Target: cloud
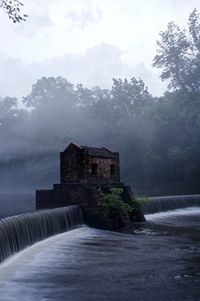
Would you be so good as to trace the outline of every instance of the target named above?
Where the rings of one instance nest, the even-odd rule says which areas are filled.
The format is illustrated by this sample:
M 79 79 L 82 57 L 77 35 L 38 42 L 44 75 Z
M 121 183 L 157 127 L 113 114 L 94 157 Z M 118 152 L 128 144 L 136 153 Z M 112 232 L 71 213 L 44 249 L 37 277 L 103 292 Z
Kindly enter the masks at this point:
M 19 97 L 27 95 L 30 91 L 32 86 L 37 80 L 43 76 L 63 76 L 73 83 L 81 83 L 86 86 L 90 87 L 98 85 L 104 88 L 110 88 L 112 84 L 112 78 L 126 77 L 129 79 L 132 77 L 141 77 L 154 95 L 160 95 L 165 90 L 166 86 L 158 77 L 158 73 L 155 69 L 150 70 L 142 63 L 132 66 L 124 61 L 124 52 L 115 46 L 104 43 L 88 49 L 81 55 L 67 54 L 62 56 L 56 57 L 51 60 L 29 64 L 19 59 L 14 59 L 0 53 L 0 63 L 1 67 L 0 72 L 0 79 L 1 83 L 0 90 L 0 96 L 15 96 Z
M 8 57 L 7 55 L 1 53 L 0 56 L 0 83 L 1 81 L 0 90 L 0 96 L 19 96 L 22 94 L 21 93 L 25 92 L 25 87 L 29 85 L 26 75 L 27 75 L 28 65 L 21 60 Z
M 25 36 L 30 37 L 36 36 L 42 34 L 46 33 L 45 34 L 49 32 L 53 26 L 53 23 L 50 17 L 46 14 L 38 13 L 40 14 L 33 14 L 29 15 L 27 21 L 22 23 L 18 24 L 14 28 L 14 30 L 18 32 L 21 36 L 21 34 Z
M 83 29 L 85 28 L 92 23 L 96 23 L 102 20 L 102 12 L 98 6 L 92 8 L 91 6 L 87 6 L 86 8 L 81 8 L 83 9 L 69 11 L 66 15 L 66 19 L 71 21 L 71 27 L 77 27 Z

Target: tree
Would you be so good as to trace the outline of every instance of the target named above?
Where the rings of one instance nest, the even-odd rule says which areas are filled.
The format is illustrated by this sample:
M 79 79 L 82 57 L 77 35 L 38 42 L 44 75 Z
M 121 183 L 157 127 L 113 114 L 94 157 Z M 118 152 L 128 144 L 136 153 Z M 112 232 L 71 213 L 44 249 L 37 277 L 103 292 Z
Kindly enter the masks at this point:
M 24 5 L 18 0 L 0 0 L 0 7 L 3 8 L 8 15 L 11 20 L 15 23 L 23 21 L 26 21 L 27 15 L 21 13 L 21 7 Z
M 189 20 L 189 31 L 192 39 L 193 45 L 193 51 L 195 51 L 195 48 L 199 53 L 200 49 L 200 16 L 196 9 L 195 8 L 191 14 L 190 13 Z
M 128 118 L 129 119 L 133 120 L 138 116 L 144 113 L 145 106 L 149 104 L 152 100 L 152 96 L 150 95 L 146 86 L 142 79 L 137 79 L 133 77 L 129 82 L 127 79 L 121 80 L 123 79 L 113 79 L 113 87 L 112 85 L 111 95 L 113 104 L 113 108 L 116 113 L 120 113 L 120 115 L 125 117 L 127 122 Z
M 13 117 L 14 117 L 17 112 L 17 99 L 15 98 L 6 97 L 2 99 L 0 96 L 0 126 L 2 127 L 7 122 L 8 124 Z
M 174 89 L 180 89 L 186 92 L 190 92 L 199 94 L 200 90 L 200 22 L 200 16 L 195 8 L 189 16 L 188 23 L 188 31 L 179 29 L 181 28 L 173 22 L 169 23 L 166 31 L 160 33 L 160 40 L 156 42 L 158 47 L 157 54 L 154 59 L 153 64 L 154 67 L 161 68 L 162 72 L 161 76 L 162 80 L 169 80 L 169 84 L 168 87 Z
M 73 136 L 74 131 L 78 132 L 77 129 L 81 126 L 78 126 L 79 120 L 77 104 L 78 100 L 74 90 L 74 86 L 67 80 L 61 77 L 44 77 L 39 80 L 32 87 L 31 93 L 27 96 L 23 98 L 23 102 L 30 112 L 29 124 L 31 124 L 32 132 L 32 139 L 38 146 L 38 150 L 44 151 L 45 146 L 50 150 L 56 150 L 63 142 L 65 138 Z
M 50 105 L 59 107 L 58 106 L 58 101 L 59 103 L 60 107 L 62 103 L 72 102 L 71 103 L 73 106 L 77 100 L 76 99 L 74 91 L 74 86 L 68 81 L 64 78 L 59 76 L 57 77 L 44 77 L 40 79 L 32 86 L 32 89 L 31 94 L 23 98 L 23 102 L 27 107 L 37 109 L 41 109 L 42 107 L 46 107 Z

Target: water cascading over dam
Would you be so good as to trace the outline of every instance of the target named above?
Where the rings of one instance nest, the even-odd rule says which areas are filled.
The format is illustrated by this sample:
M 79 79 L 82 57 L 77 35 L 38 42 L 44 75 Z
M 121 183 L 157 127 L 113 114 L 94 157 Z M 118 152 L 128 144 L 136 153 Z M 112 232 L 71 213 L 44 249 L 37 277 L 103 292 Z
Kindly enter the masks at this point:
M 178 195 L 176 196 L 165 196 L 155 197 L 151 197 L 147 203 L 142 206 L 143 213 L 146 214 L 150 214 L 160 212 L 177 209 L 191 207 L 196 206 L 200 206 L 200 195 Z
M 82 212 L 80 206 L 69 206 L 65 207 L 53 209 L 42 210 L 5 218 L 5 219 L 0 220 L 0 262 L 7 258 L 11 255 L 35 243 L 51 236 L 57 234 L 67 231 L 83 223 Z

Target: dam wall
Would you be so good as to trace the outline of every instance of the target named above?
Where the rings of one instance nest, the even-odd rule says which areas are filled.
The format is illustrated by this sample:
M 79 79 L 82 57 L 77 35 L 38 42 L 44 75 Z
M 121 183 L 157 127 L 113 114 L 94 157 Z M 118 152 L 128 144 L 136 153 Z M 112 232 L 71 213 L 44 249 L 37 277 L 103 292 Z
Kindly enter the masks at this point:
M 47 238 L 54 235 L 67 231 L 74 228 L 83 223 L 82 212 L 79 206 L 68 206 L 66 207 L 58 208 L 54 209 L 40 210 L 33 212 L 23 214 L 9 217 L 0 220 L 0 262 L 7 258 L 11 255 L 37 242 Z

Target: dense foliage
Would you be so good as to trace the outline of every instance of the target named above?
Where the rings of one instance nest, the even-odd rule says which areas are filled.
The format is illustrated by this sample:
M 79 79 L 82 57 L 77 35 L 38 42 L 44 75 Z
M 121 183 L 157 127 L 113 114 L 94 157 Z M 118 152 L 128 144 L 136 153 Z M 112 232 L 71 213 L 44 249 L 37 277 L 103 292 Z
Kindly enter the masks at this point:
M 142 79 L 113 79 L 112 89 L 104 89 L 97 87 L 90 89 L 79 84 L 75 86 L 62 77 L 41 78 L 33 85 L 31 93 L 23 99 L 25 109 L 17 110 L 17 99 L 7 97 L 0 100 L 0 168 L 1 172 L 0 183 L 1 187 L 8 185 L 13 188 L 20 187 L 39 187 L 59 181 L 59 151 L 63 150 L 71 141 L 84 145 L 105 146 L 120 152 L 122 179 L 132 185 L 136 192 L 147 194 L 157 194 L 190 193 L 199 192 L 200 171 L 200 101 L 199 96 L 200 74 L 200 20 L 198 12 L 194 10 L 189 18 L 189 27 L 188 32 L 181 30 L 175 23 L 170 23 L 166 31 L 162 32 L 158 44 L 158 53 L 154 60 L 154 66 L 162 69 L 162 80 L 169 80 L 169 90 L 161 97 L 152 97 Z
M 105 192 L 101 189 L 99 189 L 100 201 L 100 206 L 105 209 L 106 213 L 109 215 L 115 214 L 116 212 L 120 212 L 124 214 L 132 213 L 137 208 L 133 206 L 135 206 L 135 203 L 129 204 L 123 201 L 121 194 L 123 193 L 123 189 L 117 188 L 112 188 L 109 194 Z

